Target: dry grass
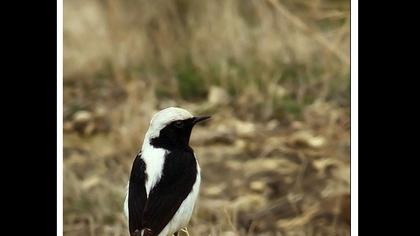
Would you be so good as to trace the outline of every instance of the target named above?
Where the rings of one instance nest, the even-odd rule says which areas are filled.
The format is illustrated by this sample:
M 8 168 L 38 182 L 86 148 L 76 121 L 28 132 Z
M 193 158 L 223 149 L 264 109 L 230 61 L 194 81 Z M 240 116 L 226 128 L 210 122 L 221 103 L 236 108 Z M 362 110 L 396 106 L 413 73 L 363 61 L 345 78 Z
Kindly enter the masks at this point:
M 122 211 L 126 183 L 134 156 L 139 149 L 151 115 L 158 109 L 171 105 L 182 106 L 196 113 L 212 113 L 213 119 L 207 126 L 197 127 L 192 136 L 192 144 L 197 154 L 203 173 L 202 186 L 199 203 L 189 229 L 191 235 L 349 235 L 348 207 L 349 175 L 349 1 L 319 1 L 231 0 L 195 1 L 189 0 L 157 1 L 65 0 L 64 7 L 64 235 L 127 235 L 127 227 Z

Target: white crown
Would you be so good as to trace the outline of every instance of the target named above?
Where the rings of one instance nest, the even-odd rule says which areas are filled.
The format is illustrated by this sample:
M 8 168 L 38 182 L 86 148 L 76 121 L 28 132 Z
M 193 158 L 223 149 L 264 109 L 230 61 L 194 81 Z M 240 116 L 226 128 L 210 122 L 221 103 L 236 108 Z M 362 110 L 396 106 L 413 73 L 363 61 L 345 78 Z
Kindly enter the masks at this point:
M 170 107 L 162 110 L 156 113 L 151 120 L 150 125 L 145 137 L 145 140 L 153 138 L 159 135 L 161 129 L 162 129 L 167 125 L 172 122 L 178 120 L 183 120 L 188 119 L 194 117 L 191 113 L 184 109 L 176 107 Z

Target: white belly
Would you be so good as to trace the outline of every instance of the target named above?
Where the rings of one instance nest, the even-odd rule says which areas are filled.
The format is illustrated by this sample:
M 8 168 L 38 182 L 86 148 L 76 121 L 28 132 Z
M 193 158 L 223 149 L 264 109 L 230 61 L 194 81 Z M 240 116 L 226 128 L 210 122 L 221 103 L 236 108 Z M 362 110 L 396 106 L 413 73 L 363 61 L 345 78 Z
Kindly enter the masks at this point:
M 167 236 L 172 235 L 176 232 L 180 230 L 182 228 L 187 226 L 191 218 L 198 195 L 199 191 L 201 178 L 200 174 L 200 170 L 198 166 L 198 170 L 195 184 L 194 185 L 192 191 L 182 203 L 177 211 L 171 220 L 168 224 L 162 231 L 159 235 L 160 236 Z

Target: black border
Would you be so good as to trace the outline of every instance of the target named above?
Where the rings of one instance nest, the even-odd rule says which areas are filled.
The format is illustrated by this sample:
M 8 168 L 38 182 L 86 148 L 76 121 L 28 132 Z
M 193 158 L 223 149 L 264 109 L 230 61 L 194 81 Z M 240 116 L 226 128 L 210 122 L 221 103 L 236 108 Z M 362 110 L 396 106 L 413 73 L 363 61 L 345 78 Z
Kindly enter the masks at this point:
M 10 214 L 5 215 L 8 220 L 16 226 L 5 225 L 14 234 L 26 234 L 57 235 L 57 163 L 58 159 L 57 154 L 57 60 L 63 60 L 57 57 L 57 1 L 32 1 L 28 2 L 16 2 L 14 6 L 4 6 L 5 13 L 9 13 L 2 22 L 7 25 L 6 32 L 2 32 L 2 36 L 7 42 L 3 43 L 6 52 L 2 55 L 6 65 L 2 68 L 8 72 L 3 74 L 3 104 L 7 105 L 3 111 L 7 116 L 8 121 L 2 126 L 10 132 L 3 134 L 3 140 L 7 142 L 4 146 L 9 152 L 3 152 L 3 167 L 9 170 L 2 180 L 10 184 L 10 188 L 3 188 L 3 194 L 11 199 L 2 202 L 10 206 Z

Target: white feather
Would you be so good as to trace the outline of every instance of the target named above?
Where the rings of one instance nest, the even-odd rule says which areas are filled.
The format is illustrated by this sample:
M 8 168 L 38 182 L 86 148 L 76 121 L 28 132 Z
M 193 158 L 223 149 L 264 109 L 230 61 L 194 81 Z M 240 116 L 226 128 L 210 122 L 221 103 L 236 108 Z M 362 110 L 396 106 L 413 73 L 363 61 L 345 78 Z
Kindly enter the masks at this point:
M 146 172 L 147 178 L 145 184 L 147 197 L 148 197 L 151 190 L 159 181 L 161 177 L 165 159 L 165 153 L 166 153 L 165 149 L 150 147 L 151 148 L 143 149 L 141 157 L 144 161 L 146 166 Z
M 191 218 L 198 195 L 201 181 L 200 168 L 197 161 L 197 174 L 196 181 L 193 186 L 192 190 L 185 200 L 182 203 L 177 211 L 173 217 L 170 221 L 158 236 L 165 236 L 172 235 L 178 231 L 182 228 L 187 226 Z
M 152 117 L 149 128 L 145 136 L 145 141 L 147 141 L 159 135 L 161 129 L 165 127 L 168 124 L 176 120 L 183 120 L 194 117 L 193 116 L 193 115 L 187 111 L 183 109 L 175 107 L 169 107 L 158 112 Z
M 128 181 L 126 189 L 126 195 L 124 203 L 124 213 L 127 219 L 128 222 L 129 213 L 128 212 L 128 202 L 129 186 L 129 181 Z
M 190 193 L 180 206 L 179 208 L 173 217 L 158 236 L 166 236 L 171 235 L 178 231 L 182 228 L 187 226 L 190 220 L 197 200 L 200 187 L 201 179 L 201 170 L 197 161 L 197 173 L 196 182 L 194 183 L 192 191 Z M 128 221 L 128 192 L 129 184 L 128 182 L 126 196 L 124 204 L 124 212 Z M 154 180 L 149 182 L 158 183 Z M 148 195 L 150 190 L 146 190 Z M 143 231 L 142 234 L 143 236 Z
M 146 169 L 147 179 L 145 183 L 147 198 L 151 190 L 159 181 L 161 177 L 167 150 L 153 147 L 150 143 L 151 139 L 158 136 L 161 129 L 171 122 L 177 120 L 182 120 L 194 117 L 189 112 L 183 109 L 174 107 L 170 107 L 162 110 L 154 115 L 152 119 L 148 130 L 145 135 L 143 144 L 141 157 L 146 165 Z M 197 200 L 201 181 L 200 168 L 197 161 L 197 174 L 196 181 L 193 186 L 193 189 L 182 203 L 173 217 L 158 236 L 166 236 L 171 235 L 187 225 L 192 215 L 196 200 Z M 129 215 L 128 210 L 128 205 L 129 183 L 127 184 L 126 197 L 124 203 L 124 212 L 128 220 Z

